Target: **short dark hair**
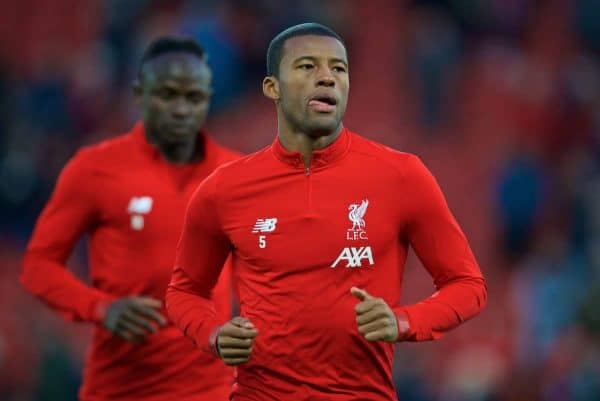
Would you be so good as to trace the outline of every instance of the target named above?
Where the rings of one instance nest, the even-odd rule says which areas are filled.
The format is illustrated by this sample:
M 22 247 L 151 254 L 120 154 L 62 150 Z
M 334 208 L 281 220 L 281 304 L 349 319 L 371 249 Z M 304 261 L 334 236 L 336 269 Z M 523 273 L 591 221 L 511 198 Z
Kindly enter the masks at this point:
M 142 79 L 142 73 L 144 65 L 149 61 L 167 53 L 174 53 L 179 52 L 188 53 L 197 56 L 201 61 L 206 61 L 206 53 L 200 44 L 195 40 L 190 38 L 170 36 L 163 36 L 152 41 L 145 50 L 141 58 L 138 68 L 137 75 L 138 79 Z
M 286 29 L 273 38 L 269 45 L 266 58 L 267 70 L 267 75 L 279 77 L 279 67 L 283 54 L 283 50 L 285 42 L 292 37 L 312 35 L 333 37 L 339 41 L 346 47 L 340 36 L 331 29 L 323 25 L 316 23 L 302 23 Z

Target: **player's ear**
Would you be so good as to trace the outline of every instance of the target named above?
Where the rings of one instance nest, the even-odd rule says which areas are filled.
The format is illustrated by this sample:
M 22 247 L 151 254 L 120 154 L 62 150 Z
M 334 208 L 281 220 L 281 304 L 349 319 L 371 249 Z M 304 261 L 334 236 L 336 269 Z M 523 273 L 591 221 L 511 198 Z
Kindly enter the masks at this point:
M 142 104 L 143 92 L 143 88 L 141 83 L 139 79 L 135 79 L 132 86 L 134 96 L 137 104 L 140 105 Z
M 263 81 L 263 94 L 267 97 L 275 101 L 279 101 L 279 84 L 278 79 L 274 76 L 266 76 Z

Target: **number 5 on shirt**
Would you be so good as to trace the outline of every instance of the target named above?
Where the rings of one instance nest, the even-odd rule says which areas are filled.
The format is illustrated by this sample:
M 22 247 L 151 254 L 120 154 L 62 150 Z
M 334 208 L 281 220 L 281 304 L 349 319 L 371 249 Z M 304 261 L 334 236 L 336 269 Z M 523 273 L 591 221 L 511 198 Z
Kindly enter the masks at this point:
M 263 249 L 266 248 L 266 236 L 264 235 L 260 235 L 259 238 L 259 247 Z

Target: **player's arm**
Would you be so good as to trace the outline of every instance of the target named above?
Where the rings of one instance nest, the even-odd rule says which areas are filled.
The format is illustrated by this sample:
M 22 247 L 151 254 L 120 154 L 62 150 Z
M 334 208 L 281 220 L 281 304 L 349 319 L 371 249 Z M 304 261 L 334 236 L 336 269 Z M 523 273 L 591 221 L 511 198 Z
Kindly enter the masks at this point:
M 223 321 L 231 319 L 233 295 L 232 270 L 232 259 L 230 255 L 224 264 L 219 277 L 215 286 L 211 293 L 215 308 L 217 318 Z
M 257 333 L 251 322 L 244 318 L 235 317 L 227 323 L 218 313 L 212 298 L 218 278 L 231 249 L 230 241 L 223 231 L 219 217 L 217 194 L 217 178 L 214 173 L 199 186 L 188 205 L 183 229 L 176 253 L 175 266 L 166 296 L 166 302 L 168 313 L 177 326 L 203 350 L 212 352 L 231 365 L 245 362 L 251 354 L 253 339 Z
M 97 210 L 92 183 L 79 154 L 67 164 L 61 173 L 51 197 L 38 219 L 24 256 L 20 277 L 20 282 L 26 289 L 69 320 L 82 321 L 101 322 L 105 309 L 112 296 L 86 285 L 74 276 L 65 266 L 66 261 L 76 243 L 84 232 L 88 231 L 97 221 Z
M 80 154 L 63 169 L 50 200 L 39 217 L 24 256 L 20 278 L 22 285 L 28 290 L 67 319 L 72 320 L 98 323 L 124 340 L 136 343 L 148 334 L 157 331 L 158 327 L 166 325 L 166 319 L 157 311 L 163 306 L 160 300 L 144 297 L 131 297 L 119 298 L 88 286 L 75 277 L 64 265 L 78 239 L 98 222 L 99 209 L 95 195 L 95 185 L 93 175 Z
M 351 293 L 360 301 L 355 308 L 358 331 L 369 341 L 420 341 L 437 339 L 445 333 L 480 312 L 486 302 L 487 293 L 485 282 L 465 237 L 451 213 L 435 179 L 418 158 L 412 157 L 407 166 L 405 186 L 410 188 L 414 196 L 411 200 L 407 210 L 410 221 L 404 233 L 425 267 L 433 278 L 437 291 L 430 297 L 414 305 L 391 307 L 382 299 L 368 293 L 364 289 L 352 288 Z
M 409 208 L 410 218 L 405 234 L 423 265 L 432 277 L 436 290 L 431 296 L 416 304 L 394 308 L 399 326 L 399 340 L 419 341 L 436 339 L 455 327 L 478 314 L 484 307 L 487 301 L 487 291 L 485 281 L 465 236 L 448 207 L 442 192 L 435 178 L 417 157 L 412 156 L 407 164 L 406 183 L 415 195 Z

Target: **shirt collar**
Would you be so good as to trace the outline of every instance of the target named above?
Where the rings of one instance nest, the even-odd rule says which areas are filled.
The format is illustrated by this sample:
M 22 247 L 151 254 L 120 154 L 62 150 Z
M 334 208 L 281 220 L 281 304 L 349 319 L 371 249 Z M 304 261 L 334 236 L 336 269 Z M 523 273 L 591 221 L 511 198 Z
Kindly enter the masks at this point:
M 148 141 L 148 138 L 146 137 L 145 130 L 144 126 L 142 122 L 137 122 L 133 128 L 131 132 L 132 136 L 143 152 L 149 156 L 154 159 L 162 157 L 161 156 L 159 149 Z
M 350 146 L 350 133 L 344 126 L 335 141 L 328 146 L 322 149 L 313 151 L 311 162 L 311 168 L 316 168 L 325 166 L 342 158 L 347 152 Z M 278 135 L 271 147 L 274 154 L 281 161 L 295 168 L 305 169 L 304 160 L 300 152 L 287 150 L 281 143 Z

